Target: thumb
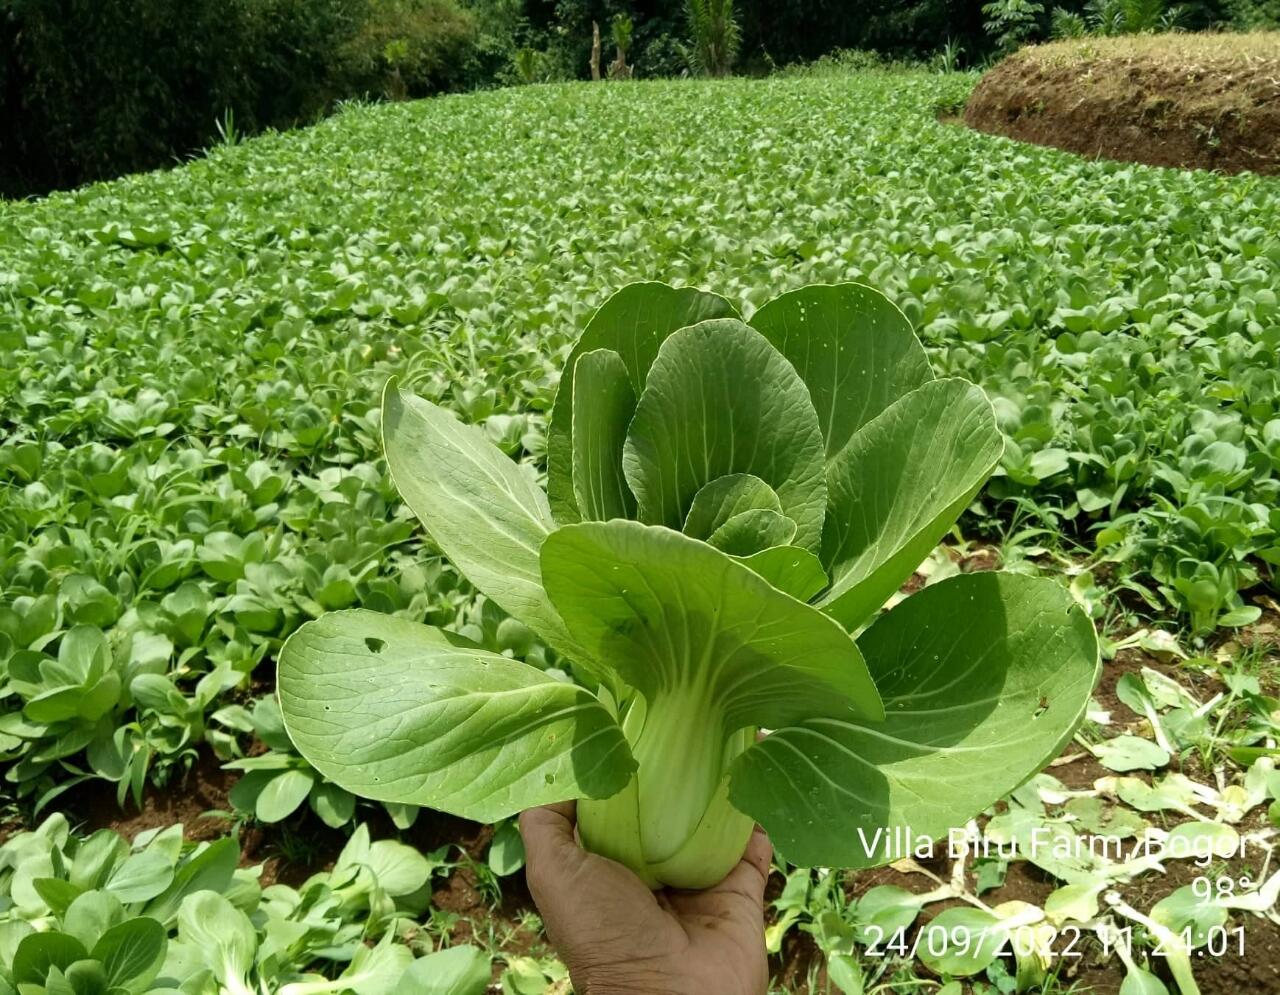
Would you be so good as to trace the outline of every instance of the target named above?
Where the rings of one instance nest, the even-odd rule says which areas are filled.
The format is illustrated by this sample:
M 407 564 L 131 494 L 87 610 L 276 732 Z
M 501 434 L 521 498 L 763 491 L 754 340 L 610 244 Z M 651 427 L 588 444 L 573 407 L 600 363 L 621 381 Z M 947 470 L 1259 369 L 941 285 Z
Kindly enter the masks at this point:
M 749 841 L 742 859 L 730 872 L 721 883 L 713 887 L 710 891 L 720 894 L 732 894 L 748 901 L 751 905 L 763 909 L 765 888 L 770 872 L 772 856 L 772 845 L 763 830 L 757 826 Z
M 519 816 L 519 827 L 526 853 L 526 870 L 531 890 L 536 894 L 575 871 L 585 859 L 585 854 L 575 839 L 576 802 L 568 801 L 526 810 Z

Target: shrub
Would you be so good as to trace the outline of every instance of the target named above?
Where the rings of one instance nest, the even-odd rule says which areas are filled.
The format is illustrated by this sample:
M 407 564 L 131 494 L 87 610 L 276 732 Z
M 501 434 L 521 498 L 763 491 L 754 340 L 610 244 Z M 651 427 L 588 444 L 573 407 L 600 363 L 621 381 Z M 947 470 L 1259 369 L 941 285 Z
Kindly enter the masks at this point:
M 311 120 L 342 97 L 365 92 L 419 95 L 461 82 L 477 38 L 474 19 L 451 0 L 8 0 L 0 32 L 0 195 L 37 193 L 122 173 L 152 168 L 197 152 L 216 139 L 218 121 L 234 120 L 238 132 L 249 133 Z
M 1002 51 L 1012 51 L 1031 38 L 1037 29 L 1040 17 L 1044 11 L 1044 5 L 1036 0 L 993 0 L 982 5 L 982 11 L 985 17 L 984 28 Z
M 816 77 L 840 76 L 859 73 L 871 70 L 906 67 L 908 64 L 898 64 L 875 51 L 859 49 L 837 49 L 811 62 L 806 62 L 790 64 L 778 70 L 779 74 L 789 76 Z
M 1280 29 L 1280 0 L 1226 0 L 1223 6 L 1234 27 L 1244 30 Z
M 688 73 L 687 50 L 678 37 L 668 32 L 645 32 L 643 24 L 637 31 L 638 40 L 635 44 L 634 67 L 638 75 L 645 77 L 679 77 Z
M 734 9 L 733 0 L 687 0 L 687 13 L 692 45 L 688 55 L 690 67 L 699 73 L 712 76 L 727 76 L 735 61 L 741 44 L 741 33 Z
M 1052 10 L 1050 29 L 1050 36 L 1055 39 L 1070 38 L 1081 38 L 1088 34 L 1088 25 L 1083 16 L 1076 12 L 1057 7 Z
M 314 116 L 333 97 L 330 86 L 333 38 L 349 31 L 359 16 L 359 0 L 10 0 L 0 34 L 6 73 L 0 99 L 0 192 L 40 192 L 122 172 L 150 168 L 201 149 L 215 134 L 215 122 L 230 109 L 242 129 L 253 131 Z
M 399 99 L 424 96 L 435 91 L 458 86 L 464 78 L 469 57 L 478 39 L 476 20 L 450 0 L 370 0 L 369 12 L 353 38 L 342 47 L 342 56 L 348 73 L 347 86 L 351 91 L 380 94 Z

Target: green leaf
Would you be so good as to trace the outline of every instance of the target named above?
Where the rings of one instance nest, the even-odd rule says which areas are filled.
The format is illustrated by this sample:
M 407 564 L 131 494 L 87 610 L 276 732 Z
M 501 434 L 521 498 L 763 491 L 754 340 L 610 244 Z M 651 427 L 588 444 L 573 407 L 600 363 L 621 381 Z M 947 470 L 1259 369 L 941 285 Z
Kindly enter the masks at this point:
M 1177 889 L 1154 905 L 1149 914 L 1154 921 L 1166 927 L 1180 937 L 1185 933 L 1188 937 L 1192 948 L 1203 946 L 1214 934 L 1225 926 L 1229 917 L 1228 909 L 1213 898 L 1196 893 L 1202 890 L 1189 885 Z
M 777 296 L 757 310 L 749 322 L 792 364 L 807 387 L 821 427 L 828 458 L 836 456 L 856 431 L 901 397 L 934 378 L 928 359 L 906 316 L 880 292 L 858 283 L 809 286 Z
M 851 954 L 838 952 L 830 954 L 827 960 L 827 974 L 843 995 L 865 995 L 865 981 L 861 965 L 857 957 Z
M 525 852 L 522 838 L 515 822 L 505 822 L 497 828 L 490 846 L 487 859 L 490 869 L 499 876 L 508 876 L 520 870 L 525 864 Z
M 782 513 L 782 507 L 776 492 L 760 478 L 753 475 L 740 473 L 721 476 L 705 484 L 695 495 L 682 529 L 686 535 L 705 540 L 732 518 L 746 511 L 761 509 Z
M 1058 925 L 1071 921 L 1085 922 L 1092 919 L 1097 915 L 1099 907 L 1098 897 L 1111 883 L 1103 876 L 1100 880 L 1088 880 L 1063 886 L 1050 893 L 1044 901 L 1044 912 L 1051 923 Z
M 23 708 L 23 716 L 32 723 L 49 724 L 75 718 L 86 695 L 86 690 L 78 686 L 57 688 L 37 695 L 28 700 Z
M 311 807 L 326 825 L 332 828 L 340 828 L 352 819 L 355 811 L 356 799 L 351 793 L 331 783 L 323 781 L 315 786 L 310 795 Z
M 18 919 L 0 921 L 0 965 L 7 964 L 12 965 L 19 945 L 26 937 L 35 933 L 34 928 L 24 920 Z
M 124 919 L 122 903 L 113 895 L 104 891 L 90 891 L 81 895 L 71 904 L 63 918 L 63 929 L 77 939 L 88 949 L 92 949 L 102 935 Z
M 32 885 L 37 893 L 55 915 L 60 917 L 64 914 L 71 903 L 82 893 L 80 888 L 68 881 L 57 878 L 37 878 L 32 880 Z
M 147 901 L 163 893 L 174 880 L 174 865 L 172 860 L 163 853 L 153 850 L 146 850 L 131 855 L 117 867 L 105 885 L 105 889 L 123 903 Z
M 858 641 L 884 700 L 886 720 L 879 724 L 815 717 L 774 732 L 737 759 L 731 778 L 732 804 L 759 821 L 788 860 L 804 865 L 867 867 L 899 858 L 895 830 L 939 839 L 1018 786 L 1057 754 L 1082 721 L 1099 669 L 1097 640 L 1091 623 L 1067 592 L 1051 581 L 1010 574 L 984 573 L 957 576 L 926 588 L 889 610 Z
M 509 958 L 501 979 L 503 995 L 546 995 L 548 988 L 548 980 L 542 968 L 537 961 L 530 957 L 517 956 Z
M 107 930 L 92 948 L 91 957 L 101 963 L 109 985 L 124 988 L 130 991 L 143 991 L 158 974 L 163 963 L 168 943 L 166 930 L 158 921 L 147 917 L 137 917 L 118 924 Z
M 603 520 L 635 517 L 635 499 L 628 488 L 622 469 L 622 455 L 628 426 L 635 410 L 636 398 L 625 366 L 616 352 L 601 349 L 585 353 L 577 360 L 573 391 L 572 427 L 573 490 L 579 514 L 586 520 Z
M 420 890 L 429 880 L 436 866 L 425 856 L 413 847 L 394 840 L 379 840 L 371 844 L 363 862 L 372 872 L 380 888 L 393 897 L 408 895 Z
M 1135 965 L 1130 967 L 1119 989 L 1119 995 L 1169 995 L 1167 988 L 1155 975 Z
M 1095 755 L 1103 766 L 1113 771 L 1124 772 L 1141 769 L 1154 770 L 1169 764 L 1169 754 L 1155 742 L 1134 735 L 1121 735 L 1098 743 L 1093 749 Z
M 868 945 L 879 944 L 886 938 L 908 929 L 919 915 L 922 903 L 918 896 L 899 887 L 888 885 L 879 885 L 871 888 L 857 901 L 854 934 L 859 942 Z
M 240 858 L 240 848 L 237 839 L 229 837 L 208 844 L 188 857 L 178 867 L 168 888 L 142 910 L 145 914 L 158 920 L 167 927 L 171 926 L 181 904 L 187 896 L 206 890 L 219 893 L 225 892 L 229 887 Z
M 100 887 L 113 867 L 125 858 L 129 852 L 129 844 L 113 831 L 104 829 L 93 833 L 78 845 L 68 879 L 82 889 L 91 889 Z
M 415 960 L 401 979 L 401 990 L 407 995 L 483 995 L 487 991 L 491 975 L 491 956 L 473 946 L 459 945 L 440 950 Z
M 615 669 L 623 680 L 651 702 L 669 692 L 681 693 L 693 683 L 711 681 L 711 697 L 728 723 L 727 731 L 753 725 L 778 727 L 810 715 L 858 715 L 875 722 L 882 714 L 879 697 L 854 642 L 826 616 L 779 592 L 742 563 L 705 544 L 664 527 L 624 521 L 566 526 L 552 535 L 542 549 L 543 574 L 550 597 L 571 630 L 601 666 Z
M 109 665 L 111 657 L 110 649 L 105 635 L 97 626 L 77 625 L 67 631 L 60 641 L 56 665 L 48 663 L 42 665 L 41 670 L 68 684 L 82 684 L 86 686 L 98 680 Z
M 383 393 L 382 426 L 383 440 L 391 475 L 401 495 L 442 551 L 472 584 L 511 615 L 525 623 L 556 648 L 576 659 L 576 649 L 546 598 L 540 582 L 538 555 L 542 542 L 555 524 L 532 467 L 513 463 L 485 438 L 480 429 L 462 424 L 452 414 L 398 387 L 392 379 Z
M 398 995 L 402 978 L 413 963 L 413 954 L 405 945 L 393 942 L 393 934 L 389 931 L 382 941 L 375 946 L 359 945 L 351 962 L 339 977 L 344 991 L 348 989 L 356 995 Z M 280 995 L 292 995 L 287 985 Z M 300 995 L 307 990 L 300 985 Z
M 720 476 L 746 473 L 758 477 L 775 490 L 783 513 L 797 524 L 796 545 L 818 551 L 826 502 L 822 437 L 807 389 L 794 370 L 760 334 L 737 320 L 721 319 L 679 330 L 666 340 L 652 366 L 628 432 L 623 461 L 626 478 L 637 499 L 637 516 L 643 522 L 681 529 L 699 490 Z
M 945 910 L 921 928 L 921 938 L 916 947 L 919 959 L 932 970 L 940 974 L 965 977 L 974 975 L 986 969 L 993 961 L 1009 937 L 1008 931 L 996 916 L 982 909 L 960 907 Z
M 255 801 L 255 813 L 260 821 L 268 824 L 278 822 L 290 815 L 306 800 L 315 782 L 314 776 L 311 772 L 302 770 L 287 770 L 272 777 L 260 790 Z
M 634 768 L 624 737 L 609 713 L 584 689 L 549 678 L 531 667 L 468 645 L 466 641 L 433 628 L 364 610 L 334 612 L 303 626 L 286 643 L 278 662 L 279 693 L 287 728 L 300 753 L 325 777 L 355 794 L 379 800 L 425 805 L 479 821 L 492 822 L 530 806 L 583 796 L 605 797 L 622 788 Z
M 827 577 L 818 558 L 808 551 L 797 547 L 784 545 L 766 549 L 741 558 L 741 562 L 768 581 L 774 587 L 801 601 L 808 602 L 827 586 Z
M 746 557 L 769 548 L 790 545 L 796 534 L 797 529 L 794 521 L 774 511 L 763 509 L 756 509 L 735 515 L 718 528 L 707 541 L 710 545 L 733 556 Z
M 1074 817 L 1076 827 L 1091 834 L 1121 839 L 1135 837 L 1143 833 L 1148 824 L 1139 815 L 1124 806 L 1106 802 L 1096 797 L 1081 797 L 1068 800 L 1065 806 L 1066 812 Z
M 971 501 L 998 462 L 1003 445 L 991 405 L 979 387 L 957 378 L 931 381 L 897 401 L 863 427 L 832 460 L 828 469 L 829 504 L 821 554 L 831 576 L 831 588 L 818 604 L 851 631 L 866 622 L 911 575 Z
M 548 427 L 548 490 L 551 508 L 559 522 L 571 522 L 579 520 L 572 481 L 573 426 L 572 407 L 574 372 L 580 355 L 605 348 L 619 354 L 628 371 L 635 394 L 641 393 L 651 366 L 664 340 L 675 330 L 712 318 L 737 317 L 737 311 L 727 300 L 717 295 L 688 288 L 677 289 L 655 282 L 630 284 L 615 293 L 595 312 L 566 361 Z
M 228 794 L 228 800 L 236 811 L 252 814 L 256 811 L 257 798 L 276 775 L 275 770 L 262 769 L 248 771 L 235 782 Z
M 779 726 L 813 714 L 880 717 L 880 700 L 854 643 L 832 619 L 778 591 L 740 562 L 701 542 L 664 527 L 619 521 L 566 526 L 552 535 L 542 549 L 543 573 L 549 594 L 573 634 L 587 647 L 598 667 L 614 669 L 623 682 L 638 690 L 648 705 L 641 738 L 634 740 L 639 773 L 636 801 L 644 859 L 652 865 L 670 860 L 692 836 L 712 800 L 723 776 L 721 758 L 731 733 L 752 726 Z
M 248 917 L 221 895 L 211 891 L 199 891 L 184 898 L 178 912 L 178 937 L 182 944 L 196 949 L 223 989 L 245 994 L 251 990 L 247 983 L 258 948 L 258 935 Z
M 1250 605 L 1233 608 L 1225 612 L 1217 618 L 1216 625 L 1223 627 L 1241 627 L 1253 624 L 1261 617 L 1261 607 Z
M 88 952 L 78 940 L 64 933 L 50 931 L 31 934 L 22 939 L 17 946 L 11 970 L 14 983 L 18 985 L 28 984 L 37 985 L 43 984 L 51 970 L 56 969 L 64 971 L 72 964 L 88 957 Z

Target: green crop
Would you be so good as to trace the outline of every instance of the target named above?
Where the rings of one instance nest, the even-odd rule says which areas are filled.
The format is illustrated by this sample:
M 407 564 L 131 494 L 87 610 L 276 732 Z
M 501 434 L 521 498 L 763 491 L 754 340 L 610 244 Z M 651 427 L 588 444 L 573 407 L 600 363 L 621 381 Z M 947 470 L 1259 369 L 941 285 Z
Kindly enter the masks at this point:
M 580 797 L 579 826 L 585 845 L 628 864 L 649 883 L 694 888 L 714 884 L 736 863 L 757 820 L 790 858 L 806 864 L 865 866 L 901 857 L 900 833 L 940 836 L 1016 787 L 1054 756 L 1082 720 L 1100 661 L 1092 624 L 1061 586 L 1011 573 L 953 577 L 876 616 L 967 506 L 1001 457 L 1002 439 L 983 391 L 961 378 L 937 379 L 906 318 L 879 293 L 858 284 L 807 287 L 767 302 L 746 325 L 721 296 L 647 282 L 622 289 L 596 312 L 571 354 L 550 419 L 548 501 L 529 468 L 510 461 L 475 428 L 391 382 L 383 398 L 383 439 L 390 471 L 406 502 L 450 560 L 482 591 L 569 660 L 590 691 L 475 646 L 454 633 L 366 611 L 337 612 L 305 625 L 285 645 L 279 661 L 279 691 L 287 729 L 300 751 L 321 773 L 354 793 L 490 821 L 539 803 Z
M 589 316 L 619 287 L 646 278 L 718 289 L 751 324 L 769 296 L 808 284 L 857 281 L 878 287 L 905 313 L 939 377 L 972 380 L 990 398 L 1006 446 L 997 468 L 917 579 L 937 580 L 977 565 L 1073 577 L 1072 590 L 1100 625 L 1109 652 L 1127 647 L 1172 677 L 1267 639 L 1280 560 L 1280 214 L 1275 178 L 1138 167 L 1087 159 L 940 124 L 935 109 L 962 105 L 973 76 L 874 72 L 791 79 L 639 82 L 625 87 L 550 86 L 345 109 L 313 128 L 262 136 L 185 164 L 28 202 L 0 202 L 0 782 L 5 812 L 78 811 L 84 778 L 109 779 L 125 798 L 153 783 L 177 793 L 194 758 L 236 757 L 232 728 L 247 752 L 251 716 L 220 721 L 270 686 L 281 645 L 300 625 L 329 611 L 361 609 L 435 626 L 557 678 L 570 665 L 534 630 L 473 587 L 415 521 L 386 473 L 378 397 L 388 377 L 463 420 L 546 484 L 548 422 L 570 349 Z M 1245 776 L 1251 809 L 1280 808 L 1262 773 L 1277 753 L 1274 663 L 1266 650 L 1247 673 L 1223 673 L 1222 697 L 1193 680 L 1197 701 L 1163 703 L 1146 675 L 1170 764 L 1115 734 L 1150 736 L 1124 706 L 1088 726 L 1070 749 L 1137 772 L 1117 771 L 1122 797 L 1072 798 L 1133 819 L 1156 783 L 1174 813 L 1194 804 L 1204 819 L 1238 819 L 1235 785 Z M 86 627 L 102 634 L 121 690 L 109 712 L 49 720 L 48 706 L 84 693 L 61 661 L 81 666 Z M 309 840 L 320 812 L 337 822 L 347 801 L 317 774 L 310 792 L 268 837 Z M 1232 784 L 1221 798 L 1171 772 L 1190 748 Z M 834 980 L 852 958 L 836 922 L 819 939 Z M 304 779 L 291 776 L 267 795 L 261 811 L 276 816 L 297 792 Z M 265 775 L 235 794 L 257 816 Z M 1155 881 L 1129 897 L 1149 912 Z M 273 763 L 302 767 L 278 740 Z M 1045 773 L 1013 794 L 1026 804 Z M 493 871 L 517 863 L 498 846 Z
M 221 667 L 219 696 L 269 668 L 285 637 L 325 611 L 362 607 L 464 632 L 491 650 L 545 662 L 544 642 L 463 581 L 408 520 L 380 459 L 377 392 L 398 371 L 417 393 L 477 424 L 505 454 L 542 464 L 557 379 L 577 329 L 614 288 L 659 274 L 678 284 L 717 287 L 747 316 L 776 290 L 851 279 L 881 287 L 906 313 L 939 375 L 970 379 L 990 396 L 1007 446 L 990 483 L 959 521 L 966 540 L 991 539 L 1015 520 L 1039 530 L 1037 543 L 1137 593 L 1124 610 L 1208 630 L 1251 622 L 1280 562 L 1280 249 L 1274 181 L 1097 163 L 937 124 L 932 108 L 963 99 L 971 77 L 876 73 L 841 77 L 517 90 L 374 108 L 353 106 L 316 128 L 258 138 L 175 169 L 0 208 L 0 723 L 6 791 L 38 802 L 78 776 L 108 777 L 127 790 L 181 769 L 211 731 L 193 712 L 217 707 L 196 686 Z M 142 709 L 126 684 L 111 713 L 113 749 L 57 756 L 10 681 L 9 660 L 33 652 L 18 673 L 59 657 L 59 642 L 77 625 L 100 628 L 123 675 L 154 673 L 173 683 L 185 704 L 154 683 Z
M 182 824 L 140 834 L 131 842 L 106 829 L 82 837 L 71 832 L 65 817 L 56 813 L 32 831 L 17 833 L 0 845 L 0 992 L 39 995 L 73 992 L 85 995 L 248 995 L 268 991 L 294 995 L 354 991 L 397 992 L 406 995 L 484 995 L 490 978 L 490 956 L 465 943 L 434 952 L 413 923 L 429 905 L 431 879 L 449 868 L 443 850 L 427 855 L 395 840 L 371 841 L 367 826 L 358 826 L 330 869 L 315 874 L 297 888 L 282 884 L 259 886 L 262 866 L 238 867 L 241 851 L 234 837 L 196 845 L 184 843 Z

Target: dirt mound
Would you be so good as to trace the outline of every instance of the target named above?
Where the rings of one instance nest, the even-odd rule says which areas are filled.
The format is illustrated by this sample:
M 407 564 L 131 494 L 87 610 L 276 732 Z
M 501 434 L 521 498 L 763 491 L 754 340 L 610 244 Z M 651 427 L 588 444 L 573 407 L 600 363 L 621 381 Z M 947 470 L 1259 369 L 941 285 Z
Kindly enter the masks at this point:
M 964 122 L 979 130 L 1096 157 L 1171 167 L 1216 169 L 1225 172 L 1280 173 L 1280 31 L 1248 34 L 1172 35 L 1076 39 L 1025 48 L 1006 59 L 982 78 L 965 108 Z

